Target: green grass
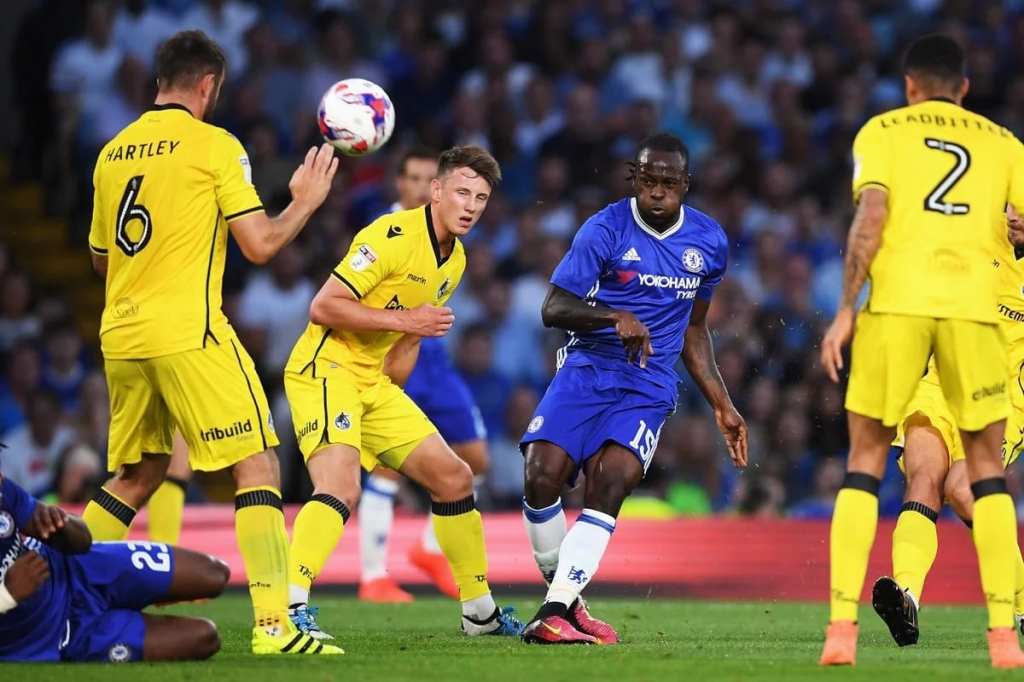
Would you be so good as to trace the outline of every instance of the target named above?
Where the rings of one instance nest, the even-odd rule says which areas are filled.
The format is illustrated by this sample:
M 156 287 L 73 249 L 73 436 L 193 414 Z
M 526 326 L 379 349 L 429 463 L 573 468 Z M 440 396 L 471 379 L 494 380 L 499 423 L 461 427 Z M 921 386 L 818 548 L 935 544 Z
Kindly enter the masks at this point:
M 248 653 L 251 612 L 246 596 L 236 593 L 207 604 L 167 608 L 159 613 L 192 614 L 211 618 L 219 625 L 224 643 L 222 652 L 209 662 L 179 664 L 2 666 L 4 680 L 38 680 L 164 682 L 211 680 L 218 682 L 302 682 L 408 680 L 419 682 L 515 682 L 668 681 L 799 680 L 968 680 L 1007 679 L 1007 672 L 989 669 L 985 633 L 985 614 L 982 608 L 927 608 L 923 613 L 923 641 L 917 646 L 899 650 L 868 606 L 864 608 L 857 667 L 821 669 L 817 665 L 828 610 L 823 605 L 688 602 L 653 599 L 595 599 L 591 603 L 592 612 L 617 626 L 624 643 L 615 647 L 537 647 L 504 638 L 468 639 L 460 635 L 457 606 L 451 601 L 421 597 L 412 605 L 366 605 L 346 596 L 318 599 L 322 627 L 336 636 L 348 654 L 340 657 L 255 657 Z M 516 601 L 524 617 L 531 616 L 539 602 L 521 599 Z

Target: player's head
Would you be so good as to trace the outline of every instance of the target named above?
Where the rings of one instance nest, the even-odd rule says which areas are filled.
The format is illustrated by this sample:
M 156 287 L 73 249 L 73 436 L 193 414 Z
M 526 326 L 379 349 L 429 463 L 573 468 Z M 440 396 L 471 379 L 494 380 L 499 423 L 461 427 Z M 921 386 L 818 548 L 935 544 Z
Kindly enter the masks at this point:
M 402 156 L 399 164 L 396 185 L 400 205 L 404 209 L 410 209 L 427 204 L 431 199 L 431 182 L 437 174 L 438 164 L 438 157 L 436 153 L 425 147 L 418 146 L 409 149 Z
M 157 57 L 157 78 L 161 94 L 175 93 L 196 99 L 204 121 L 211 119 L 226 73 L 226 57 L 220 47 L 204 33 L 198 30 L 189 30 L 177 33 L 162 44 Z
M 953 100 L 959 104 L 967 92 L 969 84 L 966 74 L 966 55 L 962 46 L 952 37 L 939 34 L 930 34 L 918 38 L 911 43 L 904 54 L 903 65 L 907 101 L 912 105 L 934 97 L 945 97 Z
M 470 144 L 454 147 L 442 153 L 438 160 L 437 175 L 431 182 L 431 201 L 435 215 L 441 221 L 441 226 L 455 236 L 462 236 L 468 233 L 476 223 L 484 210 L 492 192 L 501 179 L 501 171 L 497 162 L 488 151 L 479 146 Z
M 634 160 L 631 178 L 638 210 L 642 219 L 650 226 L 656 228 L 666 228 L 674 224 L 679 218 L 682 202 L 690 186 L 689 163 L 689 152 L 684 143 L 676 136 L 666 133 L 657 133 L 646 138 L 640 143 Z

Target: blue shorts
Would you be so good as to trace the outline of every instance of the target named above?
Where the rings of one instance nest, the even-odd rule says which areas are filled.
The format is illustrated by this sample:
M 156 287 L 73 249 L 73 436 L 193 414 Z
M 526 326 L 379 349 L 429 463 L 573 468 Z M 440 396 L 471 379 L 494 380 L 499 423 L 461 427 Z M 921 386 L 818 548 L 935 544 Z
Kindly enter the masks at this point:
M 569 485 L 575 485 L 576 478 L 587 460 L 594 455 L 608 442 L 613 442 L 633 452 L 640 461 L 646 473 L 654 454 L 663 423 L 676 409 L 676 392 L 634 379 L 620 372 L 609 372 L 590 365 L 566 365 L 557 372 L 539 405 L 519 446 L 524 453 L 526 445 L 535 441 L 548 441 L 565 450 L 576 466 Z
M 457 444 L 486 439 L 487 434 L 482 417 L 464 380 L 454 369 L 433 367 L 418 361 L 405 385 L 404 390 L 438 430 L 448 444 Z
M 174 567 L 174 554 L 167 545 L 125 542 L 94 543 L 88 554 L 68 557 L 72 585 L 68 642 L 62 651 L 62 660 L 77 662 L 110 661 L 115 663 L 142 660 L 146 628 L 141 610 L 160 601 L 169 593 Z

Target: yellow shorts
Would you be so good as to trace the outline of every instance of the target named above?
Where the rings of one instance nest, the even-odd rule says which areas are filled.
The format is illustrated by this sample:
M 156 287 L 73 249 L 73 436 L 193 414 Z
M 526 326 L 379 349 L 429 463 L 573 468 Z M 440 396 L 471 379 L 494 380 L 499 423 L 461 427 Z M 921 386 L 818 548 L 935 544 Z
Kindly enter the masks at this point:
M 880 421 L 886 425 L 895 427 L 903 421 L 930 356 L 934 352 L 948 408 L 957 424 L 966 431 L 978 431 L 993 423 L 1007 418 L 1009 411 L 1007 350 L 998 325 L 953 319 L 937 319 L 917 316 L 871 313 L 865 309 L 858 314 L 852 349 L 849 381 L 845 405 L 848 410 Z
M 939 433 L 943 440 L 949 454 L 949 464 L 965 458 L 965 453 L 957 425 L 946 404 L 942 389 L 936 378 L 930 372 L 927 377 L 919 381 L 918 387 L 907 409 L 907 416 L 897 427 L 897 433 L 893 445 L 903 448 L 905 441 L 905 435 L 909 420 L 916 414 L 924 416 Z M 898 460 L 901 470 L 905 471 L 902 455 Z
M 108 452 L 108 469 L 113 472 L 122 465 L 140 462 L 142 453 L 171 455 L 173 448 L 173 433 L 178 428 L 189 446 L 189 463 L 194 470 L 213 471 L 229 467 L 246 458 L 279 445 L 268 404 L 251 358 L 235 338 L 217 345 L 155 358 L 136 360 L 105 360 L 105 371 L 110 395 L 111 413 Z
M 328 446 L 342 444 L 359 449 L 361 464 L 368 472 L 379 465 L 398 471 L 412 451 L 427 437 L 437 432 L 436 428 L 403 390 L 384 377 L 375 385 L 366 385 L 345 369 L 318 359 L 305 373 L 286 372 L 284 383 L 299 446 L 305 460 Z

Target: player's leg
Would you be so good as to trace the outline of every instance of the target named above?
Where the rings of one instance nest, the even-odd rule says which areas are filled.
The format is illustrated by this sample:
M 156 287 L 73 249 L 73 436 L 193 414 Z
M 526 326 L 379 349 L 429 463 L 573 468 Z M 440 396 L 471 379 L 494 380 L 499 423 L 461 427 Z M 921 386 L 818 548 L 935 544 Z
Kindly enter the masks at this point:
M 946 480 L 945 495 L 950 506 L 965 524 L 973 536 L 973 515 L 974 499 L 967 470 L 966 461 L 961 459 L 953 462 Z M 1018 632 L 1024 635 L 1024 560 L 1019 545 L 1015 553 L 1016 572 L 1014 606 L 1015 622 Z M 1015 427 L 1008 425 L 1008 430 Z M 1013 460 L 1008 458 L 1007 464 Z
M 569 367 L 562 369 L 557 373 L 538 406 L 520 445 L 524 453 L 524 490 L 523 507 L 524 523 L 538 568 L 546 585 L 550 585 L 559 563 L 559 552 L 568 530 L 565 514 L 562 508 L 561 493 L 566 484 L 572 484 L 583 461 L 584 453 L 591 454 L 587 444 L 588 436 L 608 404 L 593 392 L 598 377 L 591 367 Z
M 433 392 L 417 403 L 458 457 L 469 465 L 474 478 L 474 494 L 489 465 L 485 429 L 482 418 L 467 386 L 457 375 L 451 374 L 443 387 L 434 387 Z M 442 593 L 454 599 L 459 599 L 459 592 L 448 563 L 441 549 L 434 531 L 433 513 L 428 515 L 420 542 L 413 545 L 408 552 L 408 560 L 427 574 Z
M 235 339 L 230 339 L 221 344 L 153 360 L 170 411 L 188 446 L 191 468 L 197 471 L 231 470 L 236 485 L 235 506 L 235 527 L 238 546 L 244 562 L 254 613 L 252 649 L 256 654 L 338 653 L 342 651 L 322 649 L 305 634 L 294 632 L 288 616 L 288 539 L 280 490 L 280 467 L 274 448 L 278 442 L 268 404 L 251 359 Z
M 458 587 L 462 613 L 462 630 L 469 635 L 502 635 L 519 636 L 524 625 L 512 615 L 514 608 L 499 609 L 493 598 L 487 578 L 488 568 L 482 520 L 473 495 L 473 476 L 467 464 L 457 457 L 436 431 L 427 435 L 417 434 L 412 442 L 382 453 L 380 458 L 386 465 L 398 467 L 400 472 L 424 487 L 431 496 L 434 528 L 441 548 L 450 565 L 454 579 Z M 408 426 L 405 436 L 397 440 L 405 440 L 414 430 L 423 430 L 424 418 L 403 420 Z M 408 408 L 416 408 L 409 400 Z
M 150 499 L 147 506 L 149 536 L 151 541 L 173 545 L 178 545 L 183 519 L 183 514 L 188 483 L 191 477 L 191 470 L 188 459 L 188 447 L 182 435 L 176 430 L 174 437 L 173 451 L 164 481 Z
M 164 479 L 172 449 L 173 424 L 161 395 L 149 361 L 108 360 L 104 365 L 110 396 L 111 416 L 108 451 L 108 468 L 115 476 L 108 480 L 85 509 L 83 518 L 96 541 L 123 540 L 137 512 L 149 499 Z
M 820 664 L 825 665 L 853 665 L 856 657 L 858 605 L 866 576 L 868 560 L 877 530 L 878 494 L 896 424 L 902 420 L 928 360 L 935 331 L 935 322 L 926 318 L 874 314 L 862 309 L 858 315 L 853 343 L 846 403 L 850 441 L 846 478 L 835 502 L 830 534 L 830 620 Z
M 64 652 L 66 658 L 73 661 L 198 660 L 208 658 L 219 650 L 220 642 L 214 625 L 203 619 L 150 616 L 141 612 L 148 606 L 157 603 L 216 598 L 225 589 L 230 573 L 227 564 L 209 555 L 155 543 L 96 543 L 87 554 L 69 557 L 73 573 L 88 584 L 88 590 L 79 592 L 71 601 L 72 626 Z
M 294 522 L 289 573 L 289 606 L 292 623 L 318 640 L 326 640 L 334 638 L 322 631 L 316 621 L 316 610 L 309 607 L 309 595 L 311 588 L 342 537 L 351 509 L 358 503 L 360 495 L 360 452 L 355 446 L 348 444 L 333 444 L 314 449 L 309 455 L 306 464 L 314 489 L 311 498 L 301 509 Z M 298 403 L 292 402 L 293 414 L 303 414 Z M 351 426 L 358 438 L 358 423 Z M 332 434 L 330 442 L 337 442 Z M 305 423 L 296 419 L 296 425 Z
M 358 598 L 365 601 L 384 603 L 405 603 L 413 601 L 413 596 L 400 588 L 388 574 L 386 564 L 389 538 L 394 518 L 394 497 L 398 490 L 401 477 L 397 472 L 376 466 L 371 472 L 365 474 L 363 478 L 362 493 L 359 497 L 358 510 L 358 524 L 360 536 L 361 577 Z
M 1014 631 L 1014 615 L 1013 610 L 1017 568 L 1017 525 L 1013 501 L 1008 492 L 1003 470 L 1002 447 L 1010 407 L 1007 388 L 1009 364 L 1002 335 L 996 326 L 957 320 L 942 320 L 939 325 L 936 347 L 936 361 L 949 407 L 960 429 L 974 501 L 973 516 L 973 536 L 978 553 L 980 574 L 989 612 L 989 646 L 993 667 L 1024 667 L 1024 656 Z
M 519 635 L 523 625 L 511 615 L 512 609 L 500 610 L 494 602 L 487 579 L 487 563 L 482 520 L 473 496 L 473 477 L 469 467 L 453 453 L 423 413 L 404 392 L 390 383 L 382 385 L 363 416 L 364 449 L 377 454 L 377 461 L 390 468 L 397 470 L 425 488 L 431 497 L 434 527 L 440 546 L 450 565 L 460 595 L 463 631 L 471 635 Z
M 937 554 L 938 540 L 936 524 L 942 504 L 944 483 L 949 467 L 949 449 L 943 433 L 924 412 L 915 410 L 904 422 L 904 450 L 900 458 L 906 481 L 903 506 L 892 536 L 892 555 L 893 577 L 883 576 L 876 581 L 872 591 L 872 606 L 888 627 L 898 646 L 917 644 L 919 636 L 917 616 L 919 601 L 925 580 Z M 918 397 L 922 390 L 919 386 Z

